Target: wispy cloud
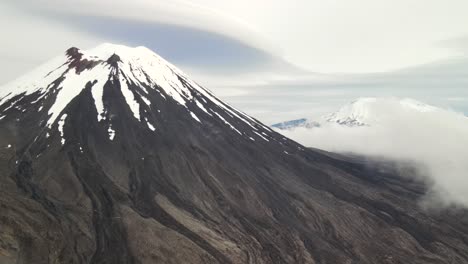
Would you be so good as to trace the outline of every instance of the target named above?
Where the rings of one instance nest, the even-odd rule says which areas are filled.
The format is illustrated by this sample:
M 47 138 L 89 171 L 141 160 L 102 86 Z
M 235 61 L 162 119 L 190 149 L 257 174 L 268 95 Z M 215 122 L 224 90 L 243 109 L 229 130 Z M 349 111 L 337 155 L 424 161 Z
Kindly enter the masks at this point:
M 0 78 L 0 84 L 8 81 L 31 68 L 18 63 L 23 57 L 24 62 L 33 65 L 59 54 L 69 47 L 74 46 L 85 49 L 90 48 L 104 42 L 112 42 L 135 46 L 143 45 L 148 47 L 182 68 L 196 75 L 227 76 L 240 75 L 247 72 L 266 73 L 270 72 L 283 73 L 302 71 L 267 50 L 256 35 L 232 18 L 221 16 L 212 10 L 185 2 L 174 1 L 157 4 L 153 1 L 93 1 L 83 0 L 71 2 L 67 1 L 41 0 L 35 1 L 19 0 L 1 2 L 4 23 L 0 26 L 5 33 L 10 33 L 2 51 L 4 60 L 0 61 L 0 67 L 6 69 Z M 33 38 L 42 40 L 32 48 L 29 44 Z M 29 36 L 27 40 L 23 36 Z
M 40 14 L 50 17 L 56 15 L 94 17 L 150 23 L 161 23 L 188 27 L 223 35 L 288 61 L 294 65 L 316 72 L 382 72 L 430 62 L 466 53 L 466 49 L 462 49 L 460 44 L 468 34 L 466 13 L 468 2 L 461 0 L 450 0 L 442 2 L 437 0 L 410 0 L 381 1 L 369 0 L 345 1 L 296 0 L 291 2 L 266 0 L 250 1 L 246 0 L 230 1 L 202 0 L 192 1 L 184 0 L 163 1 L 141 0 L 132 1 L 118 0 L 105 0 L 99 1 L 89 0 L 69 1 L 47 0 L 6 0 L 11 5 L 26 10 L 35 15 Z

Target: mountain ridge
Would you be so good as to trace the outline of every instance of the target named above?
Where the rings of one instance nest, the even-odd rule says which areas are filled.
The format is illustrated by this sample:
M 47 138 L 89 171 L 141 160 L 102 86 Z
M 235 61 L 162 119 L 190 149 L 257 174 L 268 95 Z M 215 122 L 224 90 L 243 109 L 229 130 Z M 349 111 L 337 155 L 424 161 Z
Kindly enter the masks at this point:
M 53 66 L 27 76 L 11 87 L 1 88 L 0 105 L 0 208 L 0 262 L 5 263 L 384 263 L 444 263 L 450 261 L 461 264 L 468 260 L 468 221 L 466 211 L 453 210 L 442 214 L 425 211 L 417 202 L 425 191 L 424 185 L 394 174 L 379 171 L 349 160 L 309 149 L 280 135 L 256 120 L 224 103 L 148 50 L 104 45 L 89 53 L 73 48 Z
M 262 126 L 267 130 L 271 130 L 257 121 L 215 98 L 211 93 L 190 80 L 178 69 L 145 47 L 130 48 L 125 46 L 105 43 L 89 51 L 82 51 L 76 48 L 71 48 L 66 51 L 66 58 L 57 58 L 39 67 L 39 71 L 43 68 L 55 68 L 44 76 L 43 83 L 35 83 L 31 86 L 19 84 L 15 81 L 4 86 L 16 88 L 16 94 L 6 88 L 0 96 L 0 103 L 5 102 L 15 96 L 20 100 L 24 96 L 36 93 L 42 94 L 32 104 L 36 103 L 48 94 L 56 93 L 57 99 L 48 112 L 50 116 L 47 122 L 48 126 L 57 121 L 61 112 L 69 102 L 75 98 L 84 87 L 74 87 L 74 83 L 89 83 L 98 113 L 97 120 L 107 119 L 102 98 L 104 86 L 112 74 L 119 78 L 121 89 L 128 107 L 132 110 L 134 117 L 141 122 L 140 117 L 140 108 L 151 107 L 151 103 L 147 98 L 149 91 L 155 91 L 166 100 L 166 95 L 181 105 L 185 106 L 193 119 L 200 122 L 199 117 L 187 108 L 186 104 L 190 102 L 207 114 L 218 118 L 238 133 L 241 133 L 221 115 L 204 107 L 207 99 L 233 116 L 237 117 L 246 123 Z M 141 70 L 146 66 L 154 75 L 149 75 Z M 128 84 L 141 87 L 140 89 L 129 90 Z M 255 133 L 248 138 L 258 137 L 262 139 L 266 135 L 259 135 Z M 24 75 L 19 82 L 26 82 L 31 79 Z M 146 120 L 149 129 L 154 130 L 154 125 Z M 197 100 L 196 95 L 203 95 L 205 99 Z M 185 87 L 187 83 L 193 91 Z M 32 77 L 37 77 L 38 73 L 34 73 Z M 11 102 L 12 107 L 16 102 Z M 117 56 L 116 52 L 122 54 Z

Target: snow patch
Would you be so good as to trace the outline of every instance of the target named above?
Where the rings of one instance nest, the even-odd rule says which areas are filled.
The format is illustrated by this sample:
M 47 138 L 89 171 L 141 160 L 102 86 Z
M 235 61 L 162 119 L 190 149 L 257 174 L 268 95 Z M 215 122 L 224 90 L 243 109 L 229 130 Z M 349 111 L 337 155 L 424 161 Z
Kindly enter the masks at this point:
M 112 142 L 115 136 L 115 131 L 112 127 L 111 124 L 108 129 L 108 132 L 109 138 Z
M 260 134 L 254 131 L 253 132 L 266 141 L 269 142 L 269 140 Z
M 156 129 L 148 120 L 146 117 L 145 120 L 149 129 L 153 131 L 157 130 Z
M 242 135 L 242 133 L 227 121 L 219 114 L 216 112 L 214 112 L 215 114 L 216 115 L 226 124 L 233 130 L 237 132 L 238 134 Z
M 196 105 L 202 110 L 209 115 L 212 116 L 212 114 L 208 112 L 206 108 L 197 100 L 195 100 Z
M 86 86 L 88 82 L 94 83 L 92 89 L 92 93 L 98 114 L 97 118 L 99 122 L 102 118 L 101 116 L 104 112 L 104 108 L 102 100 L 102 93 L 104 84 L 109 80 L 109 67 L 102 64 L 100 64 L 95 66 L 92 70 L 86 70 L 78 74 L 73 70 L 69 71 L 60 85 L 60 89 L 58 92 L 56 99 L 54 103 L 48 112 L 51 116 L 46 124 L 50 127 L 57 118 L 58 116 L 63 110 Z
M 24 96 L 22 96 L 16 100 L 12 102 L 11 103 L 8 107 L 3 110 L 2 112 L 7 112 L 7 111 L 15 106 L 17 102 L 18 102 L 22 99 L 23 99 Z
M 192 112 L 190 112 L 190 113 L 192 117 L 193 118 L 200 123 L 201 123 L 200 119 Z
M 67 114 L 63 114 L 60 119 L 58 123 L 58 129 L 60 133 L 61 139 L 61 144 L 64 145 L 65 143 L 65 141 L 63 129 L 65 123 L 66 117 L 67 119 Z
M 150 124 L 152 123 L 147 122 L 147 124 L 150 130 L 154 131 L 157 129 L 152 125 Z
M 140 106 L 135 97 L 133 93 L 129 88 L 125 79 L 121 78 L 120 82 L 121 90 L 127 104 L 130 108 L 135 118 L 139 121 L 140 121 Z
M 151 101 L 149 101 L 144 95 L 143 97 L 140 93 L 140 98 L 144 101 L 147 106 L 150 106 L 151 105 Z

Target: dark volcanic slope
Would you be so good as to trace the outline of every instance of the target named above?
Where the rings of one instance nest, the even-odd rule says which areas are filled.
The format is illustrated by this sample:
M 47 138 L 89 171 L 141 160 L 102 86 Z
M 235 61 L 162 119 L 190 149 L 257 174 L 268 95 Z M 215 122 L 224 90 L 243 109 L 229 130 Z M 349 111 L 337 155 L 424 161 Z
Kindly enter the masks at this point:
M 50 62 L 33 73 L 0 89 L 0 263 L 315 263 L 468 263 L 468 221 L 466 212 L 454 211 L 427 213 L 417 205 L 425 190 L 421 185 L 363 165 L 304 148 L 274 132 L 251 118 L 221 102 L 190 80 L 181 72 L 145 48 L 130 48 L 112 45 L 104 45 L 87 52 L 71 48 L 64 57 Z

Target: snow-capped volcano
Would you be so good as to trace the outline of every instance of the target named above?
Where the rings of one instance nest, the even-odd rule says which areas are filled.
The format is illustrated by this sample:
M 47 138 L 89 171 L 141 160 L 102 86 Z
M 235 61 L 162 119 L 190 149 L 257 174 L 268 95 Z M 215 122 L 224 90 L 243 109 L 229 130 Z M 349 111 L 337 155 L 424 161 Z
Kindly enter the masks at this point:
M 59 131 L 66 120 L 66 114 L 64 110 L 66 106 L 86 89 L 90 89 L 97 113 L 97 121 L 107 121 L 109 134 L 112 140 L 116 133 L 112 126 L 112 117 L 108 111 L 110 106 L 104 99 L 104 91 L 106 85 L 118 84 L 126 104 L 137 121 L 154 131 L 158 127 L 154 116 L 162 113 L 157 104 L 152 104 L 152 98 L 157 97 L 161 100 L 169 100 L 175 103 L 196 121 L 201 122 L 200 116 L 206 115 L 218 119 L 240 135 L 245 135 L 252 140 L 258 139 L 267 140 L 265 131 L 261 135 L 257 127 L 268 128 L 246 115 L 215 98 L 211 93 L 192 81 L 180 70 L 150 50 L 144 47 L 131 48 L 126 46 L 110 44 L 103 44 L 91 50 L 80 50 L 76 48 L 69 48 L 64 56 L 57 57 L 41 66 L 31 73 L 0 88 L 0 102 L 4 107 L 0 115 L 0 120 L 6 117 L 11 109 L 24 109 L 26 101 L 28 107 L 32 106 L 35 110 L 48 113 L 44 120 L 48 128 L 60 119 Z M 251 127 L 251 133 L 241 133 L 238 128 L 227 120 L 234 117 Z M 26 100 L 33 97 L 33 100 Z
M 73 48 L 27 75 L 0 88 L 0 263 L 111 263 L 115 264 L 158 263 L 384 263 L 389 259 L 399 263 L 439 263 L 440 258 L 459 263 L 468 260 L 468 238 L 462 232 L 464 222 L 451 214 L 435 217 L 420 209 L 417 203 L 424 186 L 409 182 L 395 173 L 372 171 L 367 167 L 344 158 L 309 149 L 275 132 L 261 123 L 218 99 L 214 95 L 191 80 L 178 69 L 148 49 L 106 44 L 87 51 Z
M 335 124 L 352 127 L 367 126 L 371 126 L 379 124 L 382 120 L 391 119 L 394 115 L 417 113 L 427 113 L 441 111 L 445 110 L 408 98 L 402 98 L 402 99 L 393 97 L 385 98 L 363 97 L 341 107 L 338 111 L 313 119 L 301 119 L 301 123 L 287 121 L 283 123 L 290 124 L 287 126 L 281 126 L 282 123 L 272 125 L 272 127 L 284 130 L 285 129 L 291 130 L 299 127 L 310 128 L 318 127 L 322 125 Z

